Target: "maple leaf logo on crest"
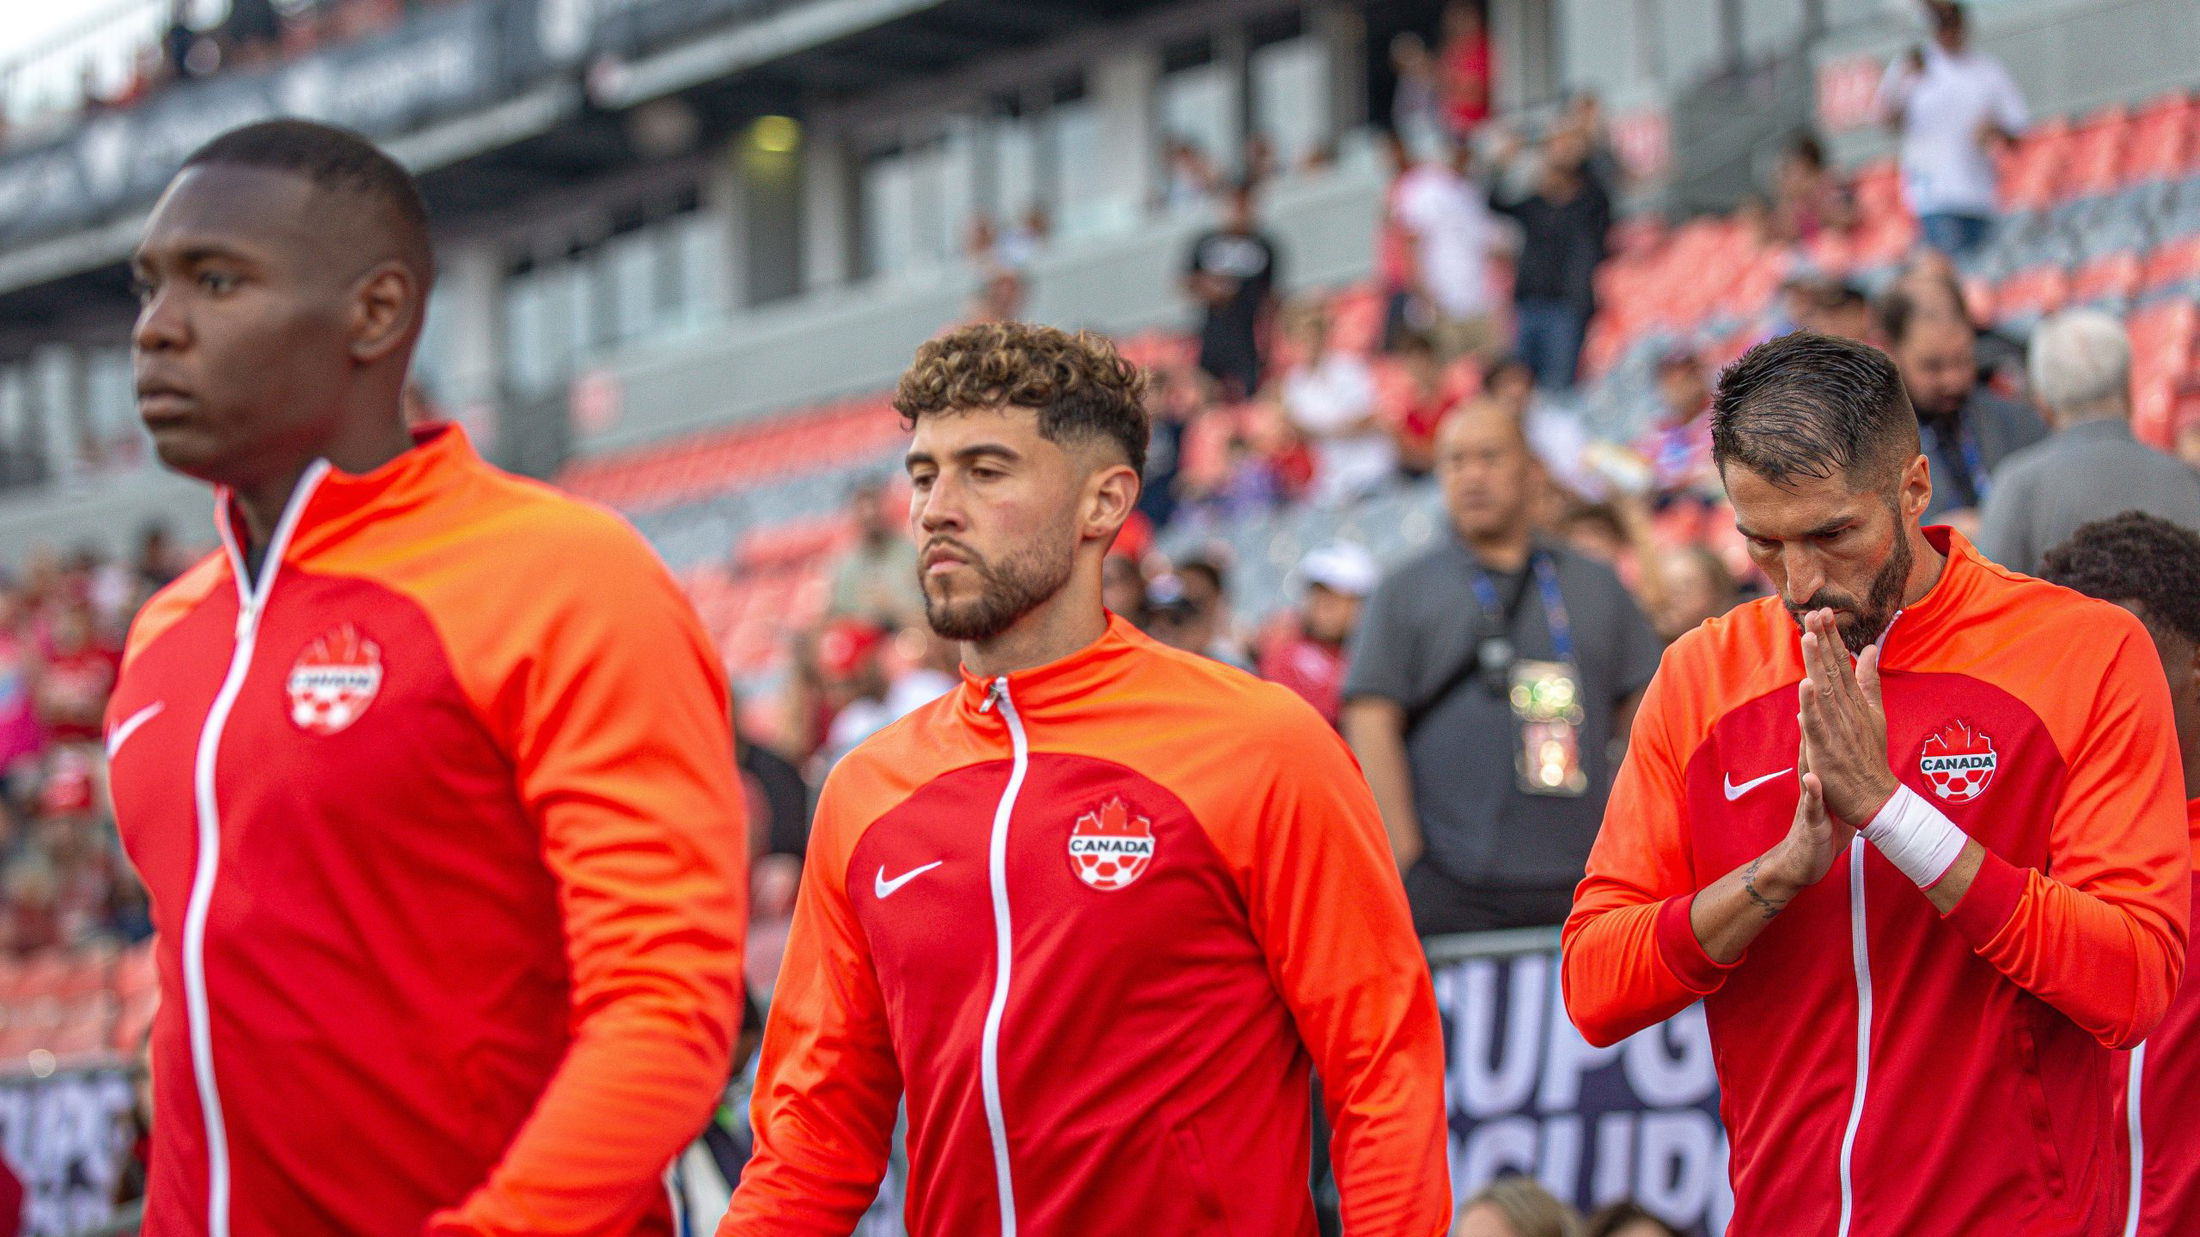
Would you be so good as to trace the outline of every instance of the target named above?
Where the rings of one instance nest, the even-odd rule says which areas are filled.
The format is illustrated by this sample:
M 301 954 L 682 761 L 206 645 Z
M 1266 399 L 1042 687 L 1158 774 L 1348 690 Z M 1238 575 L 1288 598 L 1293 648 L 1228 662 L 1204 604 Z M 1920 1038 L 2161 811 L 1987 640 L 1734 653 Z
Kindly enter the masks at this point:
M 1150 818 L 1135 815 L 1119 794 L 1075 819 L 1068 841 L 1068 851 L 1074 873 L 1086 884 L 1097 889 L 1110 891 L 1122 888 L 1138 878 L 1149 864 L 1156 848 Z

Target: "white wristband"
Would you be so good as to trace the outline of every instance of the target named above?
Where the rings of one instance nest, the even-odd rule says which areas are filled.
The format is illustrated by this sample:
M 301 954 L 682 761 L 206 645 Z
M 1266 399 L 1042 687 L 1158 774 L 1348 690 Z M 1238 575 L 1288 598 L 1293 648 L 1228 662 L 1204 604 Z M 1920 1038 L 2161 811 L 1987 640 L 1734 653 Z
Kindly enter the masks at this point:
M 1909 787 L 1899 786 L 1895 793 L 1860 833 L 1896 867 L 1921 888 L 1932 886 L 1955 861 L 1969 837 L 1940 811 Z

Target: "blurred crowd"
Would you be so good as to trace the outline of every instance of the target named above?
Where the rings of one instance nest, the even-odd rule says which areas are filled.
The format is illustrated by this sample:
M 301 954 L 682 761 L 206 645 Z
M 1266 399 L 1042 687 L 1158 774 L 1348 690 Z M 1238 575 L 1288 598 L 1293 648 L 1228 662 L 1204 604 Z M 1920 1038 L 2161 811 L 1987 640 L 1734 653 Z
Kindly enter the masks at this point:
M 151 934 L 144 897 L 123 856 L 106 795 L 102 742 L 106 702 L 116 676 L 126 624 L 139 605 L 179 570 L 168 535 L 156 527 L 145 532 L 133 561 L 114 561 L 90 552 L 33 556 L 15 576 L 0 583 L 0 956 L 135 942 Z
M 97 56 L 88 49 L 78 73 L 77 114 L 132 107 L 172 84 L 260 68 L 395 27 L 412 13 L 456 0 L 229 0 L 220 17 L 209 22 L 196 19 L 205 6 L 189 0 L 171 0 L 166 24 L 158 38 L 130 50 L 122 72 L 111 71 L 104 47 Z M 8 139 L 11 126 L 34 118 L 10 115 L 0 107 L 0 143 Z M 42 134 L 67 115 L 37 117 L 31 132 Z M 32 51 L 33 56 L 72 54 L 70 46 Z M 0 78 L 9 67 L 0 65 Z

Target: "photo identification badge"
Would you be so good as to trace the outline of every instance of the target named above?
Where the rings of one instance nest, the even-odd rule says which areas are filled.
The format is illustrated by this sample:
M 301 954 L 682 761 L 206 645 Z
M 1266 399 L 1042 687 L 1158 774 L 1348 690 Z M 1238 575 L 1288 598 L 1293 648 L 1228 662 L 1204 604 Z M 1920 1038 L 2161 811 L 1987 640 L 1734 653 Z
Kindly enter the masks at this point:
M 1516 756 L 1516 778 L 1523 793 L 1574 798 L 1586 792 L 1588 781 L 1581 757 L 1582 708 L 1575 668 L 1563 662 L 1520 660 L 1511 667 L 1509 701 L 1518 725 L 1520 740 Z

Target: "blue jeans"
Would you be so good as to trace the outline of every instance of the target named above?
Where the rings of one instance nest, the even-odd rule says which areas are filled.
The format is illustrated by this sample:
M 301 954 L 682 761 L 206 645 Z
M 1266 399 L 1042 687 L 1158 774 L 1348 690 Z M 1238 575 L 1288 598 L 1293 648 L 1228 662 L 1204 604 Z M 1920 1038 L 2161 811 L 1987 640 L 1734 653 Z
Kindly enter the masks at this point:
M 1929 214 L 1921 217 L 1919 221 L 1924 241 L 1928 246 L 1952 259 L 1961 259 L 1976 251 L 1983 244 L 1992 222 L 1984 217 L 1954 214 Z
M 1564 391 L 1574 386 L 1587 325 L 1587 315 L 1581 308 L 1563 301 L 1544 299 L 1527 299 L 1515 303 L 1518 350 L 1533 374 L 1537 386 L 1549 390 Z

